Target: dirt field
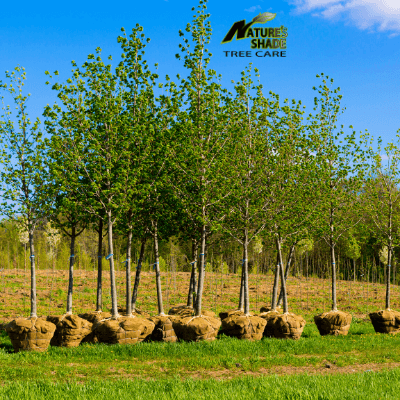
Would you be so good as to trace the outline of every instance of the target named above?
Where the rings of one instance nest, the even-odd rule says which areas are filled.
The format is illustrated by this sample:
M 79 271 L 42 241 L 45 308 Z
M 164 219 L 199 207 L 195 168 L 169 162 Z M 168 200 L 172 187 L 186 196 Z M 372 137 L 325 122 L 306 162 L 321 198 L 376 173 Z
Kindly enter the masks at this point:
M 304 316 L 310 323 L 314 314 L 330 309 L 330 281 L 316 278 L 301 278 L 289 277 L 288 282 L 289 309 Z M 30 289 L 30 278 L 29 271 L 17 270 L 2 270 L 0 274 L 0 323 L 18 316 L 28 316 L 30 309 L 29 293 Z M 380 309 L 384 306 L 385 288 L 383 284 L 364 283 L 348 281 L 337 281 L 339 309 L 351 312 L 356 318 L 366 318 L 368 312 Z M 68 272 L 64 271 L 38 270 L 37 277 L 38 315 L 62 314 L 65 309 Z M 218 312 L 237 307 L 239 291 L 240 275 L 213 273 L 207 271 L 203 303 L 203 307 Z M 95 309 L 96 286 L 96 273 L 92 271 L 80 271 L 75 271 L 73 306 L 74 314 Z M 167 312 L 171 306 L 186 302 L 190 273 L 178 272 L 180 273 L 163 273 L 162 280 L 164 307 Z M 250 279 L 250 290 L 251 312 L 257 312 L 261 306 L 270 302 L 273 278 L 272 274 L 264 275 L 251 274 Z M 152 314 L 157 313 L 155 282 L 155 273 L 143 272 L 138 298 L 138 307 Z M 125 271 L 119 269 L 117 273 L 118 295 L 118 305 L 125 306 Z M 103 311 L 111 308 L 109 273 L 103 272 Z M 400 287 L 392 285 L 392 309 L 400 309 Z M 132 283 L 135 278 L 132 273 Z

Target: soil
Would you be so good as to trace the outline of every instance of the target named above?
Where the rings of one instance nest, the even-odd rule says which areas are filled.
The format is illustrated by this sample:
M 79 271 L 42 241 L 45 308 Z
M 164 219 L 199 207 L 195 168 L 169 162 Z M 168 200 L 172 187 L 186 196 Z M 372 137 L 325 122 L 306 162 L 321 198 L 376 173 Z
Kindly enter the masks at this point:
M 324 311 L 330 306 L 330 281 L 317 278 L 298 278 L 290 276 L 287 282 L 287 287 L 289 302 L 289 311 L 301 315 L 309 322 L 313 322 L 313 316 Z M 339 280 L 337 284 L 338 307 L 343 311 L 351 312 L 354 317 L 369 320 L 368 313 L 382 309 L 385 301 L 385 285 Z M 28 270 L 3 270 L 0 274 L 0 323 L 9 321 L 19 316 L 28 316 L 30 311 L 30 274 Z M 203 299 L 203 309 L 213 311 L 217 316 L 219 312 L 237 308 L 240 286 L 240 274 L 228 274 L 212 273 L 207 271 Z M 68 284 L 68 271 L 37 270 L 37 279 L 38 315 L 61 315 L 65 308 L 66 291 Z M 74 280 L 74 314 L 91 312 L 95 310 L 97 275 L 96 271 L 76 270 Z M 162 284 L 165 310 L 169 310 L 173 306 L 186 302 L 190 272 L 162 273 Z M 249 278 L 250 312 L 256 314 L 261 307 L 270 303 L 273 278 L 273 274 L 261 275 L 250 274 Z M 152 315 L 158 314 L 156 297 L 155 274 L 151 272 L 142 272 L 138 296 L 138 308 Z M 120 306 L 125 302 L 125 271 L 119 268 L 116 272 L 117 293 Z M 103 271 L 103 310 L 109 310 L 111 306 L 109 272 Z M 393 310 L 400 309 L 400 296 L 393 296 Z M 395 294 L 400 289 L 393 284 L 392 290 Z M 132 282 L 135 277 L 132 272 Z
M 212 379 L 222 380 L 231 379 L 246 376 L 258 377 L 268 375 L 276 375 L 281 376 L 305 374 L 310 375 L 325 375 L 348 374 L 358 373 L 362 372 L 367 373 L 393 369 L 400 367 L 400 363 L 376 363 L 356 364 L 340 367 L 330 363 L 325 360 L 319 366 L 273 366 L 269 368 L 260 368 L 258 371 L 244 370 L 239 363 L 236 369 L 227 369 L 194 371 L 186 370 L 184 374 L 179 375 L 180 379 L 185 379 L 189 378 L 198 379 Z M 116 379 L 135 379 L 139 378 L 144 379 L 143 375 L 129 373 L 123 368 L 118 369 L 111 366 L 110 371 L 115 372 L 115 376 L 107 376 Z M 170 377 L 171 371 L 162 367 L 159 370 L 164 373 L 166 377 Z M 150 376 L 146 379 L 152 379 Z

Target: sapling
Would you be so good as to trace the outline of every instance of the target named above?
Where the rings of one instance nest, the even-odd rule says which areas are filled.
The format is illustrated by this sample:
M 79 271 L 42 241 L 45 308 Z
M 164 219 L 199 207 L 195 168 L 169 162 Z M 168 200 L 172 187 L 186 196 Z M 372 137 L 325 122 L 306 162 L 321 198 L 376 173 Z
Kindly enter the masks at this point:
M 400 221 L 398 213 L 398 209 L 400 204 L 400 135 L 397 135 L 397 142 L 390 142 L 382 150 L 382 143 L 380 138 L 378 142 L 378 148 L 374 155 L 373 161 L 365 187 L 363 195 L 364 199 L 363 205 L 367 216 L 373 221 L 373 232 L 381 244 L 380 259 L 386 266 L 386 285 L 385 308 L 386 314 L 382 311 L 375 313 L 371 313 L 370 317 L 376 331 L 379 332 L 391 333 L 398 332 L 400 328 L 396 322 L 400 314 L 391 310 L 391 292 L 390 288 L 391 268 L 394 257 L 394 248 L 400 244 L 400 237 L 398 229 Z
M 28 327 L 26 320 L 17 319 L 7 324 L 6 329 L 12 341 L 15 351 L 26 350 L 46 350 L 55 331 L 55 325 L 37 318 L 36 278 L 35 263 L 35 252 L 33 235 L 37 224 L 48 215 L 53 199 L 48 173 L 44 161 L 46 157 L 44 149 L 39 119 L 32 123 L 28 116 L 27 109 L 27 101 L 30 95 L 25 96 L 22 89 L 27 76 L 23 67 L 18 66 L 11 72 L 6 71 L 6 77 L 9 83 L 0 82 L 0 93 L 8 93 L 17 110 L 16 116 L 11 111 L 11 107 L 4 104 L 4 96 L 0 94 L 3 105 L 3 113 L 0 118 L 0 142 L 1 146 L 0 155 L 1 170 L 0 175 L 0 190 L 4 201 L 1 205 L 2 213 L 11 219 L 19 220 L 21 229 L 28 232 L 29 238 L 31 273 L 31 289 L 30 293 L 31 309 Z M 34 335 L 27 337 L 25 333 L 27 329 Z

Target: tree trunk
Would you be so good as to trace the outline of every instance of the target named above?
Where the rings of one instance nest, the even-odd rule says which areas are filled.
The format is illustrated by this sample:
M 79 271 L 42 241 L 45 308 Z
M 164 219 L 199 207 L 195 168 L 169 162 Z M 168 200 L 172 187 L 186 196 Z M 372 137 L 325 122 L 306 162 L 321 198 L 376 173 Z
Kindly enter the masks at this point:
M 280 272 L 280 264 L 279 253 L 277 256 L 275 275 L 274 280 L 272 297 L 271 302 L 271 310 L 274 311 L 276 310 L 277 304 L 277 296 L 279 280 Z
M 110 267 L 110 272 L 111 294 L 112 308 L 111 312 L 113 320 L 118 318 L 117 294 L 116 287 L 115 274 L 113 254 L 113 228 L 112 215 L 111 210 L 107 211 L 108 221 L 108 233 L 109 255 L 106 257 L 109 259 Z
M 96 311 L 101 312 L 102 310 L 102 252 L 103 230 L 103 219 L 101 218 L 99 219 L 98 236 L 98 265 L 97 286 Z
M 281 240 L 277 234 L 276 239 L 276 243 L 279 262 L 281 275 L 281 285 L 283 296 L 283 313 L 288 313 L 288 305 L 286 287 L 286 281 L 284 275 L 283 261 L 282 257 L 281 246 Z
M 355 283 L 356 280 L 356 261 L 357 260 L 353 259 L 353 277 Z
M 33 232 L 29 230 L 29 243 L 30 249 L 31 271 L 31 312 L 30 317 L 33 318 L 37 318 L 37 309 L 36 288 L 36 282 L 35 265 L 35 261 L 33 236 Z
M 337 311 L 337 307 L 336 286 L 336 270 L 335 253 L 335 249 L 334 251 L 335 244 L 333 239 L 334 229 L 334 210 L 331 204 L 330 213 L 330 251 L 331 261 L 332 283 L 332 311 Z
M 239 302 L 238 309 L 243 312 L 244 312 L 244 268 L 242 264 L 241 278 L 240 287 Z
M 290 249 L 284 275 L 285 283 L 287 279 L 289 272 L 292 259 L 294 252 L 295 244 L 293 244 L 290 248 Z M 278 307 L 281 305 L 283 298 L 283 293 L 282 288 L 281 288 L 277 305 Z
M 389 204 L 389 208 L 388 229 L 388 259 L 387 263 L 386 280 L 386 309 L 390 310 L 390 283 L 391 269 L 392 247 L 392 218 L 393 208 L 391 199 L 390 197 Z
M 249 316 L 249 294 L 248 273 L 248 228 L 245 228 L 245 232 L 243 244 L 243 271 L 244 285 L 243 289 L 244 305 L 244 313 Z
M 200 263 L 199 272 L 198 287 L 196 299 L 195 316 L 201 316 L 202 306 L 202 297 L 204 285 L 204 280 L 206 261 L 205 249 L 206 247 L 206 226 L 203 224 L 201 232 L 201 244 Z M 203 212 L 204 215 L 204 209 Z
M 133 313 L 136 309 L 136 305 L 138 290 L 139 285 L 140 281 L 140 277 L 144 255 L 145 250 L 146 238 L 143 238 L 141 244 L 140 253 L 138 263 L 136 270 L 134 286 L 132 294 L 132 309 Z
M 337 311 L 337 307 L 336 288 L 336 273 L 335 254 L 333 241 L 331 236 L 330 243 L 330 251 L 332 267 L 332 311 Z
M 390 310 L 390 283 L 391 269 L 391 265 L 392 251 L 391 247 L 392 246 L 388 247 L 388 260 L 387 264 L 386 283 L 386 291 L 385 308 L 388 310 Z
M 160 273 L 159 260 L 158 238 L 157 223 L 158 222 L 154 222 L 153 224 L 154 228 L 154 252 L 155 260 L 156 282 L 157 293 L 158 309 L 159 315 L 164 315 L 162 294 L 161 281 Z
M 187 301 L 187 305 L 188 307 L 192 307 L 195 302 L 196 296 L 196 278 L 197 256 L 198 244 L 196 239 L 193 239 L 192 244 L 192 260 L 193 258 L 192 265 L 191 276 L 190 281 L 188 297 Z
M 125 260 L 126 268 L 126 316 L 130 316 L 132 312 L 131 293 L 131 258 L 132 236 L 132 229 L 130 228 L 127 239 L 127 243 L 126 262 Z
M 26 263 L 27 265 L 26 260 L 26 243 L 24 243 L 24 271 L 26 271 Z
M 74 270 L 75 250 L 76 228 L 75 224 L 72 228 L 71 232 L 70 251 L 69 273 L 69 281 L 68 285 L 67 302 L 66 313 L 68 314 L 72 314 L 72 302 L 73 288 Z

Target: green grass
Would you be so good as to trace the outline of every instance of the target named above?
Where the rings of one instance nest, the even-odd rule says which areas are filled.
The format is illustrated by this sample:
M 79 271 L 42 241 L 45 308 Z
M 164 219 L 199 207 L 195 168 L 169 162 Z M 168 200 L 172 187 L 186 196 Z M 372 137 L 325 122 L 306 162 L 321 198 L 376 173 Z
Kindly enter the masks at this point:
M 84 385 L 77 383 L 52 383 L 44 380 L 33 382 L 16 382 L 0 388 L 0 398 L 5 399 L 47 400 L 80 399 L 149 399 L 206 399 L 210 400 L 217 399 L 296 399 L 307 400 L 316 399 L 320 400 L 329 399 L 398 399 L 400 390 L 400 370 L 394 370 L 375 373 L 361 373 L 349 375 L 317 376 L 302 375 L 283 377 L 274 376 L 252 377 L 247 377 L 221 381 L 215 380 L 200 380 L 188 379 L 182 380 L 178 377 L 158 380 L 121 380 L 117 382 L 106 381 L 98 382 L 89 382 Z
M 217 341 L 210 343 L 143 343 L 125 346 L 83 345 L 73 349 L 51 348 L 45 353 L 13 353 L 11 343 L 5 332 L 0 332 L 0 399 L 25 399 L 103 398 L 190 399 L 205 398 L 222 400 L 231 398 L 246 399 L 350 399 L 399 398 L 400 336 L 375 334 L 366 312 L 379 309 L 384 302 L 384 285 L 370 285 L 368 290 L 361 283 L 339 282 L 339 298 L 342 310 L 352 312 L 353 320 L 348 337 L 320 337 L 313 321 L 313 316 L 329 308 L 329 281 L 299 279 L 288 279 L 291 311 L 303 316 L 307 322 L 302 338 L 297 342 L 265 338 L 259 342 L 247 342 L 221 336 Z M 0 277 L 0 323 L 18 315 L 29 315 L 29 278 L 19 272 L 12 280 L 11 274 Z M 49 286 L 54 277 L 38 271 L 38 297 L 39 315 L 56 315 L 64 312 L 67 281 L 67 273 L 60 278 L 56 276 L 50 298 Z M 238 301 L 239 276 L 226 276 L 227 288 L 220 292 L 222 297 L 214 302 L 214 278 L 209 276 L 208 286 L 205 290 L 204 307 L 217 312 L 235 308 Z M 90 279 L 82 272 L 76 279 L 77 292 L 74 298 L 74 313 L 92 310 L 94 306 L 96 283 L 94 274 Z M 152 314 L 156 312 L 156 296 L 153 275 L 145 274 L 141 291 L 140 307 Z M 258 280 L 258 291 L 251 291 L 253 311 L 257 311 L 270 295 L 271 275 Z M 167 304 L 174 305 L 184 302 L 188 279 L 188 275 L 177 274 L 177 292 L 169 286 Z M 110 293 L 104 292 L 104 311 L 110 307 Z M 119 293 L 124 293 L 123 276 L 121 270 Z M 399 296 L 395 296 L 393 308 L 400 308 Z M 252 286 L 256 285 L 256 276 L 251 276 Z M 106 281 L 103 287 L 110 287 Z
M 44 378 L 57 382 L 100 380 L 106 379 L 117 380 L 122 377 L 133 378 L 161 378 L 179 376 L 186 378 L 193 377 L 207 378 L 214 373 L 221 374 L 226 377 L 233 377 L 244 372 L 258 373 L 273 372 L 279 367 L 311 367 L 315 370 L 329 363 L 339 368 L 352 365 L 400 363 L 400 336 L 394 336 L 374 333 L 370 324 L 354 322 L 348 337 L 321 337 L 316 329 L 315 325 L 307 325 L 301 339 L 296 341 L 267 338 L 257 342 L 242 341 L 224 336 L 213 342 L 187 343 L 141 343 L 134 345 L 114 345 L 110 346 L 102 344 L 91 345 L 87 344 L 72 349 L 52 347 L 45 353 L 23 352 L 14 355 L 9 338 L 2 332 L 0 338 L 0 383 L 13 381 L 35 380 Z
M 71 349 L 52 347 L 45 353 L 25 352 L 14 354 L 6 332 L 0 332 L 0 399 L 114 399 L 219 399 L 398 399 L 400 391 L 400 369 L 393 369 L 392 363 L 400 363 L 400 336 L 375 334 L 371 324 L 358 320 L 354 320 L 348 337 L 321 337 L 313 324 L 306 325 L 303 335 L 298 341 L 270 339 L 266 338 L 258 342 L 248 342 L 222 336 L 215 342 L 185 343 L 141 343 L 134 345 L 83 345 Z M 368 372 L 371 365 L 383 370 L 379 372 Z M 366 372 L 348 373 L 353 367 Z M 328 363 L 335 367 L 328 370 L 324 367 Z

